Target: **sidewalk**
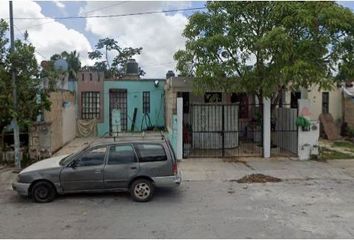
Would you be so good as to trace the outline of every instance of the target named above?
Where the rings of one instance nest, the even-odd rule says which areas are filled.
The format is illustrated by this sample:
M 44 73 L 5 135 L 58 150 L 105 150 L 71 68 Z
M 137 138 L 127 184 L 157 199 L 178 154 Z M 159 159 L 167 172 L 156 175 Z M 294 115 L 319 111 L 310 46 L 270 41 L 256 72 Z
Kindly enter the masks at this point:
M 195 158 L 193 159 L 185 159 L 180 164 L 180 168 L 182 171 L 183 179 L 188 181 L 201 180 L 214 180 L 225 181 L 238 179 L 246 175 L 257 173 L 260 173 L 271 176 L 289 180 L 310 179 L 331 179 L 344 180 L 353 179 L 354 175 L 349 174 L 344 170 L 333 164 L 329 164 L 324 162 L 312 161 L 302 161 L 285 159 L 269 160 L 265 159 L 257 160 L 248 160 L 244 162 L 226 162 L 221 159 L 203 159 Z M 353 174 L 354 172 L 354 161 L 352 161 L 353 165 Z

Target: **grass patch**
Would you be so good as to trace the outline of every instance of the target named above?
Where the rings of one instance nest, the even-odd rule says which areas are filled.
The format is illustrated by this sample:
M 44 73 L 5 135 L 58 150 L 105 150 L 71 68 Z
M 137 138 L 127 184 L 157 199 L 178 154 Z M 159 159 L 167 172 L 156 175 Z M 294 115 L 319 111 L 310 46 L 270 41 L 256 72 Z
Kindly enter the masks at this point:
M 320 159 L 324 160 L 341 159 L 354 159 L 354 156 L 349 154 L 333 150 L 326 148 L 321 148 L 320 157 Z
M 354 152 L 354 143 L 347 141 L 337 141 L 333 143 L 332 146 L 335 147 L 344 148 L 349 151 Z

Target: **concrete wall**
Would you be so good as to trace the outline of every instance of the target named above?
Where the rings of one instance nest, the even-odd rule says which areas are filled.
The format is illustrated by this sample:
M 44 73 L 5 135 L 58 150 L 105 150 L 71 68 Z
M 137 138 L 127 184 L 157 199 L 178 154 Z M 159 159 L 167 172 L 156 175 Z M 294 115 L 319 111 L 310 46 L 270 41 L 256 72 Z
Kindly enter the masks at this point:
M 329 92 L 329 112 L 333 117 L 336 123 L 340 123 L 341 122 L 343 117 L 342 110 L 342 94 L 341 89 L 337 88 L 334 88 L 330 91 L 318 91 L 318 90 L 317 86 L 313 86 L 308 93 L 307 99 L 310 100 L 312 108 L 313 113 L 311 117 L 313 121 L 314 120 L 318 120 L 319 116 L 322 112 L 322 92 Z
M 32 159 L 39 159 L 49 157 L 67 143 L 74 139 L 76 134 L 76 117 L 75 94 L 69 91 L 58 91 L 56 92 L 51 92 L 49 100 L 51 101 L 51 111 L 44 111 L 44 121 L 34 122 L 29 132 L 29 154 Z
M 69 91 L 59 91 L 50 93 L 51 109 L 50 111 L 44 111 L 44 121 L 49 124 L 50 146 L 48 150 L 52 153 L 60 149 L 63 145 L 71 140 L 75 137 L 76 129 L 76 123 L 75 100 L 75 95 Z M 43 143 L 39 145 L 43 145 Z
M 109 108 L 109 89 L 127 89 L 127 112 L 128 116 L 127 121 L 127 127 L 130 132 L 134 112 L 134 108 L 138 109 L 135 123 L 135 127 L 134 131 L 140 131 L 143 118 L 142 108 L 143 104 L 143 91 L 150 91 L 150 117 L 152 126 L 165 126 L 164 113 L 165 109 L 164 108 L 165 104 L 164 103 L 164 88 L 165 80 L 159 79 L 159 83 L 158 87 L 153 86 L 156 79 L 138 79 L 136 80 L 122 80 L 104 81 L 103 99 L 104 107 L 103 122 L 98 124 L 98 135 L 102 136 L 109 131 Z
M 63 133 L 63 144 L 65 144 L 69 142 L 76 137 L 76 111 L 75 106 L 72 102 L 70 103 L 64 106 L 64 107 L 62 111 L 62 117 L 63 125 L 62 129 Z
M 78 109 L 77 113 L 78 119 L 81 119 L 82 110 L 81 97 L 82 92 L 91 91 L 96 92 L 100 92 L 100 117 L 97 122 L 103 122 L 104 105 L 103 102 L 104 97 L 102 93 L 105 91 L 103 91 L 104 79 L 104 72 L 82 71 L 78 73 L 77 78 L 77 101 Z
M 344 121 L 348 123 L 349 127 L 354 128 L 354 99 L 347 97 L 349 98 L 344 98 L 343 102 L 344 104 Z

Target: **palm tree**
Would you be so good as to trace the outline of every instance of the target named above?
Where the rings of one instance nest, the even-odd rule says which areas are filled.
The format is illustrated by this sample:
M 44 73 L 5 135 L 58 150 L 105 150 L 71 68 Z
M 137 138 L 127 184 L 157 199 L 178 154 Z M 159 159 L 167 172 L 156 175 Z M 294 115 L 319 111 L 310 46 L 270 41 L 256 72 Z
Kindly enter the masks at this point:
M 61 53 L 62 58 L 66 60 L 68 64 L 68 68 L 69 80 L 77 80 L 77 74 L 78 72 L 81 68 L 81 63 L 79 59 L 79 52 L 78 54 L 76 50 L 74 51 L 72 51 L 69 53 L 65 51 Z

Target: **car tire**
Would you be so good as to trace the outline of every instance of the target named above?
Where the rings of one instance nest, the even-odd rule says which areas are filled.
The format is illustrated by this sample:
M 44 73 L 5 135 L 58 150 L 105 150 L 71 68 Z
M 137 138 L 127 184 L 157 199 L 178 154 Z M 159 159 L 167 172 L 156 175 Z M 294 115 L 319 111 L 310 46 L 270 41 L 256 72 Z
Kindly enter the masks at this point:
M 54 187 L 51 183 L 45 181 L 41 181 L 36 183 L 35 183 L 31 189 L 31 196 L 34 201 L 38 203 L 45 203 L 53 201 L 56 196 L 56 191 Z
M 141 202 L 146 202 L 152 199 L 154 192 L 154 185 L 152 181 L 146 179 L 140 178 L 142 179 L 138 179 L 133 182 L 130 187 L 130 194 L 134 201 Z

